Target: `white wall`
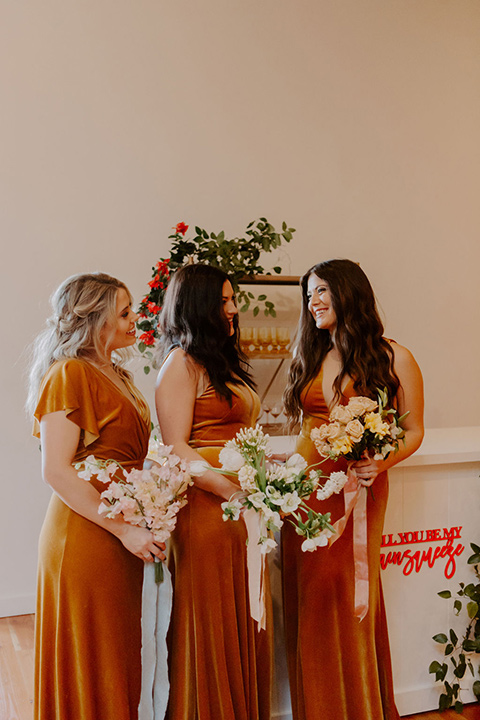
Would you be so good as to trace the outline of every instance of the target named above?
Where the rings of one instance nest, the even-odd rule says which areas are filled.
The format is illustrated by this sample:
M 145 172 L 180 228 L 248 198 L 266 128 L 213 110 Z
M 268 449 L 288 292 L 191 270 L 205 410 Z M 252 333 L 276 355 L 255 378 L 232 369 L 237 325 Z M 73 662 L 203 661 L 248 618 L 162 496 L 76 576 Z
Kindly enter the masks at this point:
M 225 2 L 206 0 L 201 3 L 105 0 L 75 2 L 22 0 L 2 3 L 0 23 L 1 145 L 0 178 L 1 298 L 4 317 L 1 362 L 0 616 L 33 610 L 36 543 L 49 493 L 40 480 L 38 448 L 23 413 L 25 349 L 48 315 L 48 296 L 69 273 L 100 268 L 126 280 L 137 298 L 145 291 L 152 263 L 167 253 L 170 228 L 180 220 L 233 234 L 241 233 L 247 222 L 262 214 L 278 225 L 283 219 L 298 229 L 283 265 L 286 271 L 296 275 L 318 260 L 340 255 L 360 261 L 373 283 L 388 321 L 387 334 L 413 349 L 424 371 L 427 391 L 427 423 L 435 427 L 477 425 L 480 396 L 477 369 L 480 354 L 478 268 L 480 79 L 480 6 L 476 0 L 385 0 Z M 143 389 L 151 395 L 154 380 L 141 379 Z

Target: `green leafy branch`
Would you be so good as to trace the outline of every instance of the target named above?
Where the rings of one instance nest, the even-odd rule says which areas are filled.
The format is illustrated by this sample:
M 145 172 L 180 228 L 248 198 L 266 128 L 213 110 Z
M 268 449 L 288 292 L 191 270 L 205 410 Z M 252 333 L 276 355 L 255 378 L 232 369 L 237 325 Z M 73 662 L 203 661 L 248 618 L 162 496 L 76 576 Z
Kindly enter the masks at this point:
M 276 249 L 284 242 L 290 243 L 295 230 L 283 222 L 281 232 L 277 232 L 275 228 L 264 216 L 258 220 L 250 222 L 247 226 L 244 237 L 226 238 L 223 230 L 217 234 L 213 232 L 209 233 L 204 229 L 196 225 L 194 238 L 185 238 L 185 232 L 176 232 L 168 237 L 172 240 L 169 265 L 172 272 L 185 264 L 186 260 L 208 264 L 219 268 L 228 274 L 235 292 L 240 311 L 246 312 L 252 304 L 254 316 L 258 315 L 263 304 L 263 311 L 266 316 L 276 317 L 274 305 L 265 294 L 260 294 L 256 297 L 252 292 L 240 288 L 240 283 L 243 277 L 272 273 L 266 271 L 259 261 L 262 252 L 271 252 Z M 279 275 L 282 271 L 282 267 L 275 266 L 272 271 Z
M 440 633 L 433 637 L 434 641 L 445 646 L 443 655 L 450 660 L 450 665 L 446 662 L 441 663 L 435 660 L 429 665 L 429 673 L 435 674 L 435 681 L 442 682 L 444 686 L 444 691 L 439 698 L 439 709 L 444 710 L 453 707 L 459 715 L 463 709 L 463 703 L 460 698 L 461 687 L 459 681 L 464 678 L 468 670 L 474 680 L 471 690 L 480 702 L 480 680 L 475 679 L 475 674 L 480 675 L 480 663 L 475 670 L 474 663 L 478 662 L 480 654 L 480 576 L 479 572 L 480 556 L 480 546 L 470 543 L 473 553 L 466 562 L 472 566 L 478 583 L 459 583 L 458 595 L 452 595 L 450 590 L 441 591 L 437 594 L 444 599 L 455 599 L 453 604 L 455 615 L 459 615 L 465 605 L 468 621 L 463 637 L 459 638 L 454 630 L 450 629 L 448 635 Z M 446 680 L 450 670 L 454 678 Z

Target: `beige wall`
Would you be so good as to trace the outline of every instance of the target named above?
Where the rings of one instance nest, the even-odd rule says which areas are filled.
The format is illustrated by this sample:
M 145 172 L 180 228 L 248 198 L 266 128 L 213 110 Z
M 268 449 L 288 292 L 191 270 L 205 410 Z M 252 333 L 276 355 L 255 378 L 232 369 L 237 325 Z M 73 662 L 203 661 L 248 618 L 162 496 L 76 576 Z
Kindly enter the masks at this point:
M 2 406 L 1 448 L 3 501 L 0 511 L 0 614 L 31 610 L 37 538 L 48 494 L 39 477 L 39 454 L 23 413 L 25 349 L 46 318 L 49 294 L 69 273 L 101 268 L 126 280 L 137 298 L 144 292 L 153 261 L 168 253 L 167 234 L 178 220 L 233 234 L 241 232 L 248 221 L 262 214 L 278 225 L 284 219 L 298 230 L 282 265 L 296 275 L 318 260 L 340 255 L 360 261 L 373 283 L 387 319 L 387 334 L 412 348 L 425 373 L 428 426 L 478 425 L 479 289 L 478 276 L 480 77 L 480 6 L 476 0 L 385 0 L 225 2 L 206 0 L 201 3 L 106 0 L 76 2 L 18 0 L 2 3 L 0 28 L 1 140 L 1 205 L 3 342 L 1 358 Z M 151 395 L 153 380 L 141 379 L 143 389 Z

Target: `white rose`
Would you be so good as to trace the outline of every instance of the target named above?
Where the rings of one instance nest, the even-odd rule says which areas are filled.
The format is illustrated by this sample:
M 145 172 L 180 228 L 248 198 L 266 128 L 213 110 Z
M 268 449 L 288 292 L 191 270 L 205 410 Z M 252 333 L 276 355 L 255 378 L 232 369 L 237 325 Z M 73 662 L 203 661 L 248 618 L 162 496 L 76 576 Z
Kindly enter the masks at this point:
M 286 468 L 293 470 L 298 474 L 305 470 L 308 464 L 306 460 L 299 454 L 295 453 L 289 458 L 287 460 L 285 464 Z
M 229 447 L 223 447 L 219 454 L 219 460 L 222 466 L 226 470 L 233 472 L 238 472 L 243 466 L 245 462 L 244 458 L 236 449 Z

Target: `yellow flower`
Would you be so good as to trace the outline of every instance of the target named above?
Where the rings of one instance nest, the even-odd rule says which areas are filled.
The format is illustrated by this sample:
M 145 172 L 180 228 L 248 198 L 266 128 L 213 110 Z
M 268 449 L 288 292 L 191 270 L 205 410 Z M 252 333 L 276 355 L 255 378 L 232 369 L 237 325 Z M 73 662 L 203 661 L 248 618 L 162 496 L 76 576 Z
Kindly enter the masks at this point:
M 351 451 L 352 447 L 352 442 L 348 436 L 343 436 L 335 439 L 331 444 L 332 450 L 335 455 L 339 455 L 346 454 Z
M 389 425 L 383 422 L 381 417 L 379 413 L 369 413 L 365 415 L 364 421 L 365 423 L 365 428 L 369 430 L 381 438 L 388 434 L 389 430 Z

